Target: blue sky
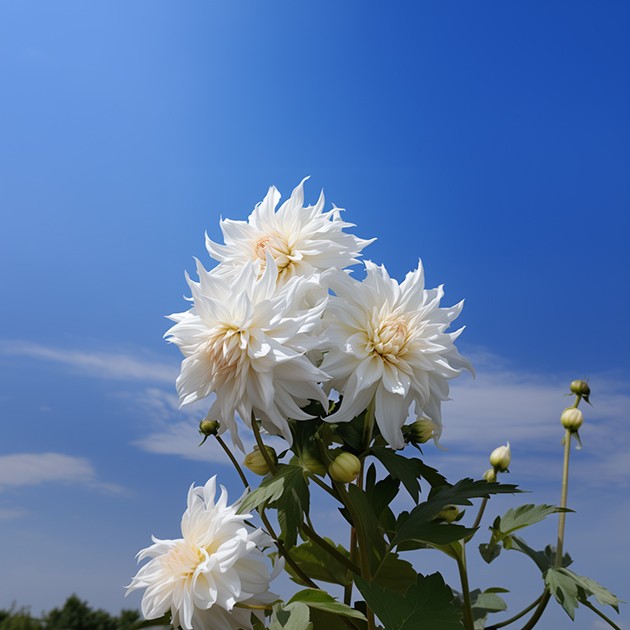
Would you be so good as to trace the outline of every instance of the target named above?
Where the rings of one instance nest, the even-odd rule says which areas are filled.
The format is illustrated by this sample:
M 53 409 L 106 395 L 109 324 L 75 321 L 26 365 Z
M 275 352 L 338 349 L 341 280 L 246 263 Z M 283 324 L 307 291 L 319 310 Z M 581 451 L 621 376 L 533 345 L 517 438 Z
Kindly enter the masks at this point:
M 491 449 L 509 438 L 513 448 L 512 481 L 533 490 L 533 502 L 557 502 L 560 456 L 558 419 L 568 382 L 577 376 L 591 379 L 594 407 L 586 411 L 585 448 L 573 458 L 572 508 L 567 544 L 576 559 L 575 571 L 596 578 L 627 600 L 625 537 L 630 510 L 628 499 L 629 314 L 630 82 L 630 6 L 624 2 L 472 3 L 280 2 L 26 2 L 0 4 L 0 213 L 0 279 L 2 290 L 0 415 L 0 608 L 17 601 L 38 611 L 59 604 L 72 592 L 110 610 L 139 605 L 139 597 L 122 600 L 123 588 L 135 571 L 134 555 L 151 536 L 175 537 L 189 484 L 217 473 L 235 498 L 241 490 L 217 451 L 196 449 L 196 424 L 204 409 L 178 411 L 173 392 L 180 356 L 161 339 L 169 324 L 162 316 L 185 309 L 184 269 L 193 270 L 193 255 L 208 265 L 203 231 L 219 241 L 219 216 L 243 220 L 272 183 L 286 196 L 308 174 L 307 200 L 314 202 L 321 188 L 363 238 L 379 237 L 364 253 L 400 278 L 422 258 L 429 286 L 445 283 L 447 305 L 466 298 L 460 349 L 475 362 L 478 379 L 461 378 L 444 408 L 446 453 L 427 448 L 426 460 L 444 467 L 450 476 L 482 474 Z M 525 603 L 540 587 L 519 559 L 501 559 L 497 569 L 525 591 L 513 601 Z M 600 629 L 594 617 L 580 609 L 576 628 Z M 554 523 L 539 527 L 541 543 L 554 540 Z M 479 586 L 500 582 L 479 565 Z M 550 613 L 548 623 L 567 628 L 563 614 Z

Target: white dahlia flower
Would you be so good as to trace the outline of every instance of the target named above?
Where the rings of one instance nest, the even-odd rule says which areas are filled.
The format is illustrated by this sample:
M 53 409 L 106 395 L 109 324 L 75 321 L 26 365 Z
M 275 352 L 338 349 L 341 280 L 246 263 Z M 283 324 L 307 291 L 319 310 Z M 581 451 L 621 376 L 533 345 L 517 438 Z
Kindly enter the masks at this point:
M 324 272 L 330 269 L 341 269 L 357 263 L 361 250 L 375 239 L 363 240 L 342 230 L 355 225 L 343 221 L 340 216 L 340 208 L 335 208 L 323 213 L 324 203 L 323 191 L 314 206 L 303 207 L 304 199 L 303 180 L 293 191 L 291 197 L 276 210 L 281 195 L 275 187 L 271 187 L 262 202 L 257 204 L 247 221 L 221 220 L 225 245 L 215 243 L 206 236 L 206 244 L 209 254 L 222 264 L 222 269 L 241 266 L 248 261 L 259 260 L 264 268 L 267 255 L 271 255 L 277 266 L 278 277 L 282 282 L 294 275 L 308 275 L 316 271 Z
M 416 271 L 409 273 L 401 284 L 389 276 L 384 266 L 378 266 L 368 261 L 366 265 L 367 276 L 361 283 L 344 273 L 334 276 L 331 284 L 336 296 L 330 299 L 325 314 L 327 352 L 320 368 L 331 376 L 330 385 L 343 395 L 342 404 L 336 412 L 324 419 L 330 422 L 348 422 L 358 415 L 374 400 L 375 418 L 382 435 L 394 449 L 405 446 L 401 429 L 408 416 L 410 407 L 414 403 L 416 416 L 429 418 L 435 425 L 435 440 L 441 433 L 441 402 L 448 399 L 448 380 L 458 375 L 463 368 L 472 369 L 453 344 L 464 328 L 447 334 L 448 325 L 460 314 L 464 302 L 449 308 L 440 308 L 439 304 L 443 294 L 442 287 L 426 291 L 421 263 Z
M 177 344 L 185 357 L 176 383 L 181 404 L 191 403 L 215 393 L 216 397 L 209 410 L 207 417 L 221 421 L 221 432 L 228 428 L 235 443 L 241 448 L 235 413 L 250 427 L 252 411 L 262 420 L 264 428 L 273 434 L 280 434 L 291 444 L 291 435 L 287 419 L 305 420 L 313 417 L 300 410 L 310 400 L 317 400 L 326 406 L 327 398 L 319 384 L 329 377 L 310 361 L 306 353 L 316 349 L 321 342 L 318 337 L 327 297 L 323 292 L 320 299 L 313 304 L 313 296 L 321 290 L 318 276 L 294 277 L 279 288 L 276 284 L 277 272 L 275 261 L 268 255 L 263 274 L 259 262 L 247 262 L 235 276 L 222 274 L 215 269 L 208 273 L 198 261 L 199 283 L 188 278 L 193 305 L 189 311 L 169 316 L 176 324 L 164 334 L 168 341 Z
M 152 537 L 153 545 L 138 552 L 138 561 L 152 558 L 138 572 L 127 589 L 127 594 L 137 589 L 146 589 L 142 599 L 142 613 L 146 619 L 156 619 L 171 611 L 172 625 L 187 630 L 226 630 L 249 629 L 253 626 L 250 621 L 251 611 L 236 604 L 265 605 L 277 600 L 277 596 L 269 591 L 270 576 L 267 559 L 258 547 L 271 543 L 266 534 L 260 529 L 253 530 L 244 523 L 251 515 L 237 513 L 237 507 L 227 505 L 227 491 L 221 486 L 220 498 L 215 503 L 216 477 L 212 477 L 203 487 L 191 486 L 188 495 L 188 505 L 181 522 L 182 539 L 162 540 Z

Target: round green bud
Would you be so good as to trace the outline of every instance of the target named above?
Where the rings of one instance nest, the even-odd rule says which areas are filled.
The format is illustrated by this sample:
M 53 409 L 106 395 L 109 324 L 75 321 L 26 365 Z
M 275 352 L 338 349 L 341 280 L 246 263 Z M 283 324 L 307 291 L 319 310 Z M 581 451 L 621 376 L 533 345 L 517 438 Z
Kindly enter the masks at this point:
M 216 436 L 221 423 L 215 420 L 205 419 L 199 422 L 199 433 L 207 437 L 210 436 Z
M 582 426 L 584 418 L 582 411 L 575 407 L 571 407 L 564 410 L 561 415 L 561 423 L 564 428 L 569 430 L 575 432 Z
M 505 472 L 508 470 L 511 460 L 511 452 L 509 442 L 507 442 L 506 446 L 502 446 L 493 450 L 490 456 L 490 463 L 497 472 Z
M 460 511 L 458 507 L 454 505 L 448 505 L 439 512 L 436 518 L 437 520 L 441 520 L 450 523 L 454 522 L 458 518 Z
M 342 483 L 349 483 L 353 481 L 357 478 L 361 468 L 361 462 L 356 456 L 348 452 L 341 452 L 329 466 L 328 471 L 331 477 L 335 480 Z
M 483 477 L 487 482 L 495 482 L 497 478 L 497 474 L 495 469 L 494 468 L 490 468 L 484 472 Z
M 591 391 L 589 386 L 587 382 L 583 380 L 573 380 L 570 385 L 571 392 L 579 396 L 586 398 L 590 395 Z
M 258 475 L 263 476 L 270 472 L 269 466 L 263 454 L 257 446 L 255 446 L 253 451 L 246 455 L 244 460 L 244 464 L 249 470 Z M 265 445 L 265 449 L 271 461 L 275 464 L 277 464 L 277 455 L 275 450 L 271 447 Z
M 433 438 L 435 427 L 433 422 L 427 418 L 422 418 L 417 420 L 407 427 L 407 431 L 406 433 L 408 441 L 414 444 L 422 444 L 427 442 Z

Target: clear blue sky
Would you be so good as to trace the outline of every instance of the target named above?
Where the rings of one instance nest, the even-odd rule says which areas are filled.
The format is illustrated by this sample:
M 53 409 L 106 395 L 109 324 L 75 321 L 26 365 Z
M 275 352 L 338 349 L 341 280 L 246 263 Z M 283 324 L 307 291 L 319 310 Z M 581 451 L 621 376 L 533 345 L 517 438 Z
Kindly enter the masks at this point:
M 0 335 L 0 608 L 17 601 L 38 611 L 61 603 L 72 592 L 110 610 L 138 605 L 139 598 L 122 601 L 123 586 L 135 572 L 134 554 L 151 536 L 175 537 L 188 486 L 217 472 L 235 498 L 241 489 L 216 452 L 196 450 L 195 426 L 204 409 L 180 413 L 173 402 L 179 354 L 160 339 L 169 324 L 162 316 L 185 309 L 184 269 L 193 270 L 193 255 L 210 265 L 204 247 L 204 230 L 219 241 L 219 216 L 244 219 L 273 183 L 286 195 L 307 174 L 307 198 L 313 203 L 322 187 L 329 202 L 344 207 L 359 236 L 379 238 L 364 254 L 400 278 L 422 258 L 430 286 L 445 283 L 447 305 L 466 298 L 460 347 L 478 367 L 477 381 L 461 379 L 444 409 L 446 454 L 427 448 L 427 462 L 445 466 L 452 475 L 481 475 L 490 449 L 510 438 L 514 455 L 511 480 L 535 491 L 531 501 L 557 502 L 560 452 L 558 419 L 567 382 L 576 377 L 590 377 L 595 407 L 587 411 L 583 451 L 575 456 L 568 544 L 576 559 L 575 570 L 599 580 L 626 600 L 626 528 L 630 515 L 628 497 L 629 318 L 630 104 L 630 5 L 625 2 L 428 2 L 424 3 L 304 2 L 26 1 L 0 4 L 0 278 L 3 300 Z M 520 558 L 491 568 L 509 574 L 521 566 Z M 600 627 L 582 610 L 576 628 Z M 480 568 L 479 586 L 499 583 Z M 562 614 L 548 617 L 554 628 L 567 628 Z M 541 540 L 553 541 L 552 525 L 541 528 Z

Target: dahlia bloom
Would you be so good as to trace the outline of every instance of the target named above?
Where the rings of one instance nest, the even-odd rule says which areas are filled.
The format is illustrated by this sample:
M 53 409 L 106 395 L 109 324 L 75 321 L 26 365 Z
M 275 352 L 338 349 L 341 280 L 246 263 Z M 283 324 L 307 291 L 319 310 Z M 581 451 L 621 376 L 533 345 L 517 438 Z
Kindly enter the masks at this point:
M 316 271 L 324 272 L 330 269 L 342 269 L 358 262 L 357 258 L 363 248 L 373 241 L 361 239 L 342 230 L 355 225 L 342 221 L 339 207 L 323 213 L 325 200 L 322 192 L 315 206 L 304 206 L 304 179 L 293 191 L 290 198 L 276 210 L 281 195 L 275 187 L 271 187 L 262 202 L 257 204 L 247 221 L 221 220 L 225 245 L 215 243 L 206 236 L 206 246 L 210 255 L 221 263 L 222 272 L 234 266 L 239 267 L 249 261 L 259 260 L 264 268 L 268 254 L 275 260 L 279 281 L 283 282 L 294 275 L 309 275 Z
M 410 407 L 414 402 L 416 416 L 428 418 L 434 423 L 436 440 L 441 432 L 441 402 L 448 399 L 448 380 L 458 375 L 463 368 L 472 369 L 453 344 L 464 328 L 451 333 L 446 332 L 449 325 L 461 312 L 463 302 L 449 308 L 439 308 L 444 289 L 425 290 L 423 270 L 420 262 L 417 270 L 409 273 L 401 284 L 389 276 L 385 268 L 366 261 L 367 277 L 360 283 L 346 274 L 335 275 L 330 283 L 336 295 L 329 300 L 325 315 L 327 352 L 320 368 L 331 376 L 330 386 L 343 394 L 342 404 L 336 412 L 324 419 L 330 422 L 348 422 L 358 415 L 374 400 L 375 418 L 382 435 L 394 449 L 405 446 L 401 429 L 408 416 Z
M 328 379 L 327 375 L 310 361 L 306 353 L 315 350 L 321 342 L 317 336 L 327 298 L 321 288 L 318 276 L 292 278 L 279 288 L 276 283 L 277 271 L 275 262 L 269 254 L 262 274 L 259 262 L 247 262 L 234 277 L 215 270 L 208 272 L 198 262 L 199 283 L 188 278 L 193 305 L 189 311 L 169 316 L 176 324 L 164 334 L 168 341 L 177 344 L 185 357 L 176 384 L 181 404 L 191 403 L 215 393 L 216 397 L 208 413 L 209 418 L 221 420 L 221 431 L 229 430 L 235 443 L 242 449 L 235 417 L 236 413 L 250 427 L 252 411 L 262 420 L 264 428 L 274 434 L 281 434 L 290 444 L 291 436 L 287 418 L 302 420 L 313 417 L 299 409 L 311 399 L 320 401 L 325 405 L 328 399 L 319 384 Z
M 258 546 L 269 544 L 266 535 L 261 529 L 253 530 L 244 524 L 251 514 L 237 514 L 237 507 L 227 505 L 227 492 L 222 486 L 220 498 L 216 502 L 216 477 L 212 477 L 203 487 L 191 486 L 188 495 L 188 505 L 181 522 L 182 539 L 162 540 L 152 537 L 153 544 L 137 554 L 139 561 L 151 558 L 138 572 L 127 589 L 127 594 L 138 589 L 146 589 L 142 599 L 142 613 L 146 619 L 158 619 L 170 610 L 173 627 L 188 630 L 224 630 L 251 629 L 252 625 L 250 621 L 251 611 L 235 606 L 239 604 L 266 605 L 276 600 L 277 596 L 269 591 L 270 576 L 266 559 Z

